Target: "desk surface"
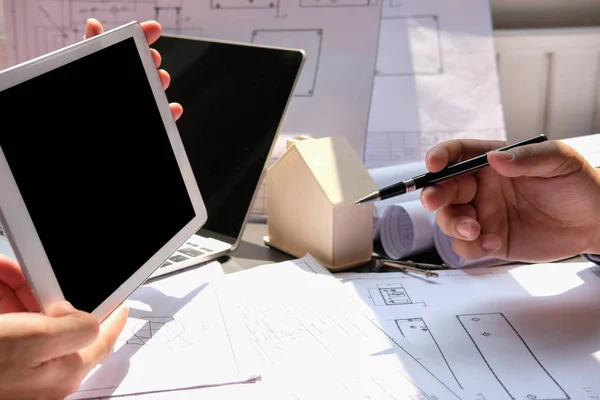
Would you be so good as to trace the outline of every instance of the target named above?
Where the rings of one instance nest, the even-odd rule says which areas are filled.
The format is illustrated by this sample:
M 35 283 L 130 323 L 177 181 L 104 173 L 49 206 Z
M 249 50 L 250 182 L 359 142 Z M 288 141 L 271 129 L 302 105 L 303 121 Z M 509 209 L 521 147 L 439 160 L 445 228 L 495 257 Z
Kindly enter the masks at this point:
M 241 242 L 235 251 L 230 255 L 219 260 L 222 264 L 223 269 L 225 273 L 230 273 L 239 271 L 257 266 L 285 261 L 294 258 L 286 254 L 277 250 L 270 248 L 264 244 L 263 239 L 267 231 L 267 225 L 263 222 L 249 222 L 246 226 Z

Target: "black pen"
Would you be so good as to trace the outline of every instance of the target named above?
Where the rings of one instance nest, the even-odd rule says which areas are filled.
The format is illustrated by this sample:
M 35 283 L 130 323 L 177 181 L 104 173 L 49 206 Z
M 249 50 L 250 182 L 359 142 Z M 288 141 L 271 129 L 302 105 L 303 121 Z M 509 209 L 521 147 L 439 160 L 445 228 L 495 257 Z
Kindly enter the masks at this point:
M 438 172 L 430 172 L 396 183 L 388 186 L 378 191 L 372 193 L 356 201 L 354 204 L 361 204 L 375 201 L 379 201 L 405 194 L 443 181 L 466 173 L 474 171 L 489 165 L 486 153 L 481 155 L 449 166 Z M 548 140 L 544 134 L 500 148 L 495 151 L 502 151 L 525 145 L 542 142 Z

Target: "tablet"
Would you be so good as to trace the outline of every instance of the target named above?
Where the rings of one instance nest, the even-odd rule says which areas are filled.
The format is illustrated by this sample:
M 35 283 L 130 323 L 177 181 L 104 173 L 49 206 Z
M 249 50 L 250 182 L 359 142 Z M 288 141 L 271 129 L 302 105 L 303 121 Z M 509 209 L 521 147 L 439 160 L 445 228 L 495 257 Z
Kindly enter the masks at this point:
M 75 307 L 103 319 L 138 287 L 179 247 L 206 222 L 207 213 L 141 26 L 134 22 L 0 72 L 0 103 L 5 125 L 0 132 L 0 219 L 18 260 L 43 310 L 51 303 L 65 298 Z

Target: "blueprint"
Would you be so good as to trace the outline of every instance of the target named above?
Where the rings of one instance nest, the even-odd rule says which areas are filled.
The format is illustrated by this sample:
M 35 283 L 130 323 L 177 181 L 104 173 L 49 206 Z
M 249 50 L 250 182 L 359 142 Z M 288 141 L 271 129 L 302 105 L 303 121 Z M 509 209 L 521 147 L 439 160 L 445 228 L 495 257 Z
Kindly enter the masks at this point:
M 136 20 L 156 19 L 161 23 L 165 32 L 183 35 L 304 49 L 307 57 L 281 130 L 284 135 L 309 135 L 313 137 L 344 135 L 368 168 L 421 160 L 432 145 L 444 140 L 464 137 L 506 139 L 495 58 L 489 0 L 144 0 L 4 0 L 7 64 L 13 65 L 82 39 L 86 18 L 98 18 L 108 29 Z M 267 214 L 264 198 L 265 189 L 262 184 L 252 214 Z
M 378 324 L 391 336 L 405 339 L 422 354 L 424 366 L 437 366 L 436 375 L 451 387 L 458 387 L 474 394 L 473 399 L 542 400 L 597 399 L 600 394 L 600 347 L 597 342 L 600 329 L 600 299 L 595 295 L 600 289 L 600 275 L 592 263 L 568 263 L 497 267 L 466 270 L 441 271 L 438 279 L 426 279 L 401 273 L 376 274 L 356 274 L 348 273 L 337 276 L 342 279 L 349 295 L 370 311 L 371 319 Z

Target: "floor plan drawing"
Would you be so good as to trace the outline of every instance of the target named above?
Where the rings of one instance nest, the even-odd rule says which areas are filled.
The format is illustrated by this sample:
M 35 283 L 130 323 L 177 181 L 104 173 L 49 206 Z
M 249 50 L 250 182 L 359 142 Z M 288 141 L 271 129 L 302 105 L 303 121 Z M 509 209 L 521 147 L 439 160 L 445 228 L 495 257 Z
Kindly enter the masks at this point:
M 401 283 L 382 283 L 367 289 L 368 297 L 371 301 L 372 305 L 377 307 L 384 306 L 393 306 L 419 304 L 426 308 L 426 304 L 422 301 L 416 301 L 412 300 L 407 291 L 402 285 Z
M 279 47 L 303 49 L 306 54 L 305 62 L 295 89 L 294 96 L 309 97 L 313 95 L 315 91 L 323 38 L 323 31 L 320 29 L 284 29 L 262 30 L 256 30 L 252 31 L 252 37 L 251 42 L 256 44 Z
M 489 368 L 512 399 L 545 400 L 567 400 L 571 398 L 548 372 L 532 352 L 523 339 L 502 313 L 476 314 L 458 315 L 457 318 L 467 333 Z M 527 383 L 527 387 L 524 391 L 523 383 Z M 496 341 L 501 341 L 502 345 L 498 346 Z
M 394 320 L 395 323 L 402 336 L 406 338 L 410 342 L 422 349 L 424 355 L 428 357 L 432 362 L 441 367 L 444 374 L 442 378 L 445 382 L 454 381 L 462 390 L 463 388 L 444 355 L 440 347 L 423 318 L 418 317 L 416 318 L 407 318 Z
M 597 333 L 600 329 L 600 298 L 589 304 L 589 298 L 600 289 L 600 281 L 590 263 L 567 264 L 513 265 L 477 269 L 440 271 L 439 278 L 427 279 L 394 272 L 374 278 L 358 273 L 342 273 L 336 275 L 343 283 L 348 295 L 361 305 L 370 308 L 370 318 L 393 338 L 400 337 L 416 348 L 422 363 L 449 385 L 454 384 L 469 393 L 470 399 L 529 400 L 567 400 L 574 399 L 591 400 L 600 392 Z M 372 287 L 397 286 L 398 282 L 413 298 L 417 293 L 428 306 L 419 308 L 411 304 L 397 306 L 377 306 L 372 300 Z M 544 273 L 546 277 L 541 283 L 539 273 Z

